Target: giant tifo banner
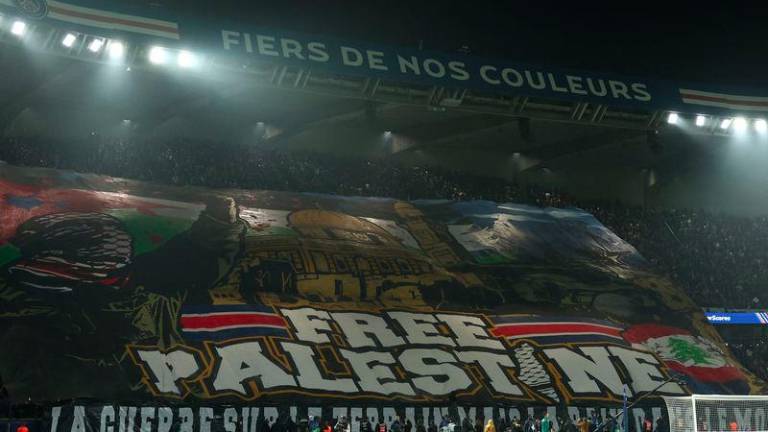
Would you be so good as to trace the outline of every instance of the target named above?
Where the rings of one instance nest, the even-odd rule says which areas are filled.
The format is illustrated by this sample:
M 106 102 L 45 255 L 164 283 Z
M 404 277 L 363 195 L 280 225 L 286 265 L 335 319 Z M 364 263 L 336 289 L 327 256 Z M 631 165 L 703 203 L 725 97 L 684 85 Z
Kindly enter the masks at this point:
M 585 102 L 609 106 L 648 109 L 677 110 L 694 113 L 751 113 L 768 111 L 768 93 L 763 89 L 675 82 L 597 72 L 527 64 L 516 61 L 418 49 L 414 47 L 399 47 L 284 31 L 250 24 L 245 19 L 237 23 L 211 21 L 205 16 L 195 16 L 195 11 L 187 10 L 170 11 L 160 8 L 139 8 L 136 2 L 121 2 L 101 0 L 0 0 L 0 11 L 26 19 L 43 20 L 55 26 L 101 36 L 194 50 L 212 58 L 234 60 L 244 66 L 276 64 L 300 68 L 306 71 L 323 71 L 335 74 L 361 76 L 393 82 L 413 83 L 438 87 L 455 88 L 576 102 Z
M 654 274 L 638 252 L 584 211 L 486 202 L 406 201 L 278 192 L 173 188 L 61 171 L 0 166 L 0 376 L 12 403 L 51 403 L 51 431 L 79 431 L 89 421 L 106 432 L 117 420 L 157 425 L 194 422 L 196 430 L 206 432 L 205 423 L 247 425 L 271 412 L 234 407 L 291 407 L 293 414 L 340 408 L 381 410 L 385 407 L 429 414 L 431 407 L 503 410 L 542 406 L 561 407 L 608 406 L 655 391 L 655 395 L 685 395 L 691 393 L 747 393 L 761 391 L 762 385 L 731 358 L 718 335 L 690 299 L 666 279 Z M 92 401 L 88 408 L 69 401 L 80 400 Z

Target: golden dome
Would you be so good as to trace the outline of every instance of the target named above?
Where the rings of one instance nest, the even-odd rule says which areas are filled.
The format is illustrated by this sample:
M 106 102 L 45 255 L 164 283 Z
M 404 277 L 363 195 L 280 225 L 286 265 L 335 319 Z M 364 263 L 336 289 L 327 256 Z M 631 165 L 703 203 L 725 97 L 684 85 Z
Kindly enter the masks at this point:
M 323 210 L 309 209 L 296 211 L 290 214 L 288 218 L 289 225 L 293 228 L 305 232 L 320 229 L 325 229 L 374 234 L 378 236 L 383 240 L 397 243 L 399 241 L 388 232 L 379 226 L 367 220 L 357 217 L 337 212 Z

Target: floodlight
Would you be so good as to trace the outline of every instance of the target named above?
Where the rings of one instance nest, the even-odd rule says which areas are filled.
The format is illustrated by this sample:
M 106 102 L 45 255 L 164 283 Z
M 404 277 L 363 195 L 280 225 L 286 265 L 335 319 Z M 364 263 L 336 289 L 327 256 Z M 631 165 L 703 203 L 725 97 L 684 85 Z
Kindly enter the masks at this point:
M 747 128 L 747 122 L 745 118 L 743 117 L 736 117 L 733 122 L 733 126 L 735 131 L 738 132 L 744 132 Z
M 75 34 L 71 33 L 67 33 L 62 40 L 62 45 L 68 48 L 72 47 L 76 41 L 77 37 Z
M 190 68 L 196 66 L 198 62 L 197 58 L 191 51 L 183 50 L 178 53 L 177 60 L 178 66 L 185 68 Z
M 754 123 L 754 127 L 756 131 L 762 134 L 768 132 L 768 121 L 767 123 L 765 119 L 756 119 Z
M 14 35 L 18 36 L 22 36 L 25 34 L 27 26 L 25 22 L 24 21 L 16 20 L 18 21 L 14 21 L 11 27 L 11 31 Z
M 102 48 L 104 45 L 104 40 L 102 39 L 98 39 L 98 38 L 92 40 L 88 47 L 89 50 L 94 53 L 98 53 Z
M 125 52 L 125 48 L 122 42 L 118 41 L 113 41 L 109 44 L 108 51 L 109 57 L 114 60 L 118 60 L 122 58 Z
M 674 112 L 670 112 L 668 115 L 667 119 L 667 123 L 671 124 L 675 124 L 677 123 L 679 118 L 678 114 Z
M 149 61 L 154 64 L 164 64 L 167 60 L 167 53 L 165 49 L 161 47 L 155 46 L 150 49 L 149 54 Z

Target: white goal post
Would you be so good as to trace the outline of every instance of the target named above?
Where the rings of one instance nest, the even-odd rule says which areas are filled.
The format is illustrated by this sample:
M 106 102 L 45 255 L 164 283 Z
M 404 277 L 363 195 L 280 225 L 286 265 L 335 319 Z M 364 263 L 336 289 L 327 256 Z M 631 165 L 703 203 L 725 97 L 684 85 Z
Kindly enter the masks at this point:
M 768 396 L 700 395 L 693 395 L 688 397 L 664 397 L 667 408 L 670 432 L 768 432 Z

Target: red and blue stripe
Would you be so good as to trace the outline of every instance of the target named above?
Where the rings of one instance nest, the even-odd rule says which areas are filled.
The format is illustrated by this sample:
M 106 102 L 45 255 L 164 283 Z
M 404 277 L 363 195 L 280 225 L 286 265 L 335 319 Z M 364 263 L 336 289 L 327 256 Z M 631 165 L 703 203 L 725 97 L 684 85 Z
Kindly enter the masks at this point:
M 494 327 L 491 331 L 494 336 L 510 339 L 528 339 L 543 345 L 554 344 L 604 342 L 628 345 L 622 336 L 623 327 L 608 321 L 577 317 L 547 317 L 531 315 L 494 316 Z
M 218 340 L 257 336 L 268 336 L 285 337 L 289 336 L 285 319 L 271 308 L 259 305 L 217 305 L 213 306 L 184 306 L 180 320 L 180 326 L 186 338 L 201 340 Z

